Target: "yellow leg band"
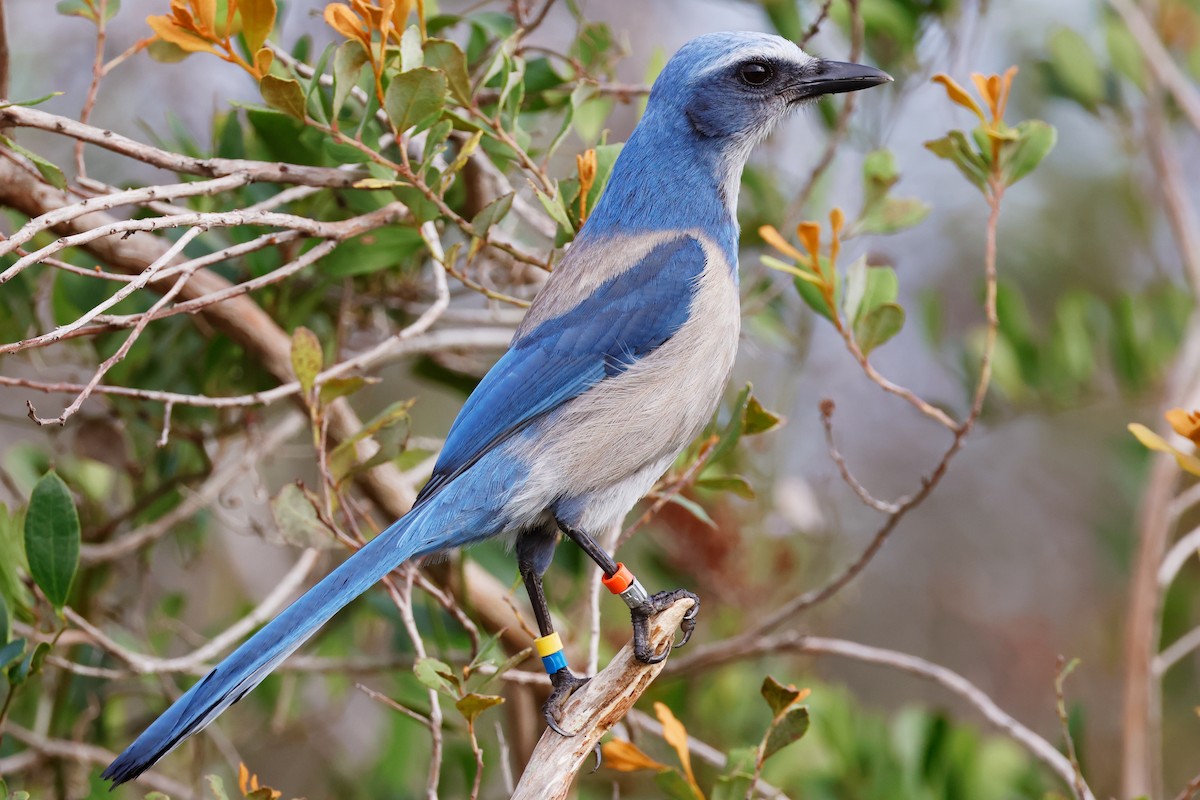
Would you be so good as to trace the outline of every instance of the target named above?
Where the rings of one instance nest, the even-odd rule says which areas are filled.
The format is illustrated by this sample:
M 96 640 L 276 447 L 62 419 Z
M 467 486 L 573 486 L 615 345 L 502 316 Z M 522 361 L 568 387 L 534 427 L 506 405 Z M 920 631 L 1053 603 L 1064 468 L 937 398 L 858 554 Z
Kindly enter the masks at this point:
M 563 650 L 563 646 L 558 633 L 555 632 L 545 636 L 535 639 L 534 644 L 539 657 L 545 657 Z

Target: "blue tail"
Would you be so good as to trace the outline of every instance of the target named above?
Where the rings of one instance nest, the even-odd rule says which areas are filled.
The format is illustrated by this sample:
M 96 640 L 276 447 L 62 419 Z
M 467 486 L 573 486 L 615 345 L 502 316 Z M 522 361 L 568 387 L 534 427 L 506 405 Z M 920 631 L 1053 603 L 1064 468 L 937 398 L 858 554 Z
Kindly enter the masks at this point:
M 406 560 L 434 549 L 430 544 L 445 537 L 442 503 L 423 503 L 376 537 L 249 639 L 181 697 L 108 766 L 101 777 L 113 781 L 113 787 L 137 777 L 189 736 L 201 730 L 222 712 L 261 682 L 271 671 L 341 609 Z

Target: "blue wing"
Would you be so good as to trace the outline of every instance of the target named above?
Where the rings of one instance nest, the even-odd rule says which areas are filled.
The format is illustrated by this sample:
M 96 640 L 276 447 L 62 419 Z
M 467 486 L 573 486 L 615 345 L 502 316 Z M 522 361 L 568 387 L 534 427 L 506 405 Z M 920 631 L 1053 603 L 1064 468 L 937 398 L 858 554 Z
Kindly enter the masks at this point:
M 601 285 L 593 294 L 561 316 L 547 320 L 514 342 L 509 351 L 495 364 L 468 399 L 450 431 L 431 478 L 418 496 L 417 503 L 433 494 L 481 456 L 537 418 L 586 391 L 607 377 L 617 376 L 669 339 L 686 322 L 696 285 L 705 267 L 705 254 L 699 242 L 688 236 L 658 245 L 637 264 Z

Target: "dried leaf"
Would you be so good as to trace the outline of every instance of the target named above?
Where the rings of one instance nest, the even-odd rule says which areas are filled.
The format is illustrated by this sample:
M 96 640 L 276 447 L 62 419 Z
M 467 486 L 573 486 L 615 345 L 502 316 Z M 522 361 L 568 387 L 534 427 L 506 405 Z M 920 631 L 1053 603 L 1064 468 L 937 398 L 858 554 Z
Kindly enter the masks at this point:
M 1152 450 L 1169 454 L 1175 458 L 1180 468 L 1193 475 L 1200 476 L 1200 459 L 1193 455 L 1185 453 L 1172 446 L 1161 437 L 1143 425 L 1136 423 L 1128 424 L 1128 429 L 1139 441 L 1142 445 Z
M 808 691 L 799 689 L 791 684 L 784 686 L 771 676 L 764 677 L 760 692 L 771 708 L 773 715 L 777 717 L 793 704 L 808 695 Z
M 621 772 L 630 772 L 644 770 L 653 770 L 658 771 L 670 769 L 668 766 L 656 761 L 647 755 L 631 742 L 621 739 L 612 739 L 601 746 L 602 762 L 603 766 Z
M 655 702 L 654 707 L 656 715 L 663 727 L 663 739 L 676 750 L 688 782 L 698 797 L 704 797 L 696 781 L 691 765 L 688 735 L 685 727 L 673 714 L 669 708 L 661 702 Z

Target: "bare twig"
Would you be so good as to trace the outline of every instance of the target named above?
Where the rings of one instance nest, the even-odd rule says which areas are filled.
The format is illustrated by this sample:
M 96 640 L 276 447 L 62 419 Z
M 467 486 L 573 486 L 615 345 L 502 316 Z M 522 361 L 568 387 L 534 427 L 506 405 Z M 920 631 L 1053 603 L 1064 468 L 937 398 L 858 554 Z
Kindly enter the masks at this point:
M 1067 755 L 1073 774 L 1071 785 L 1077 800 L 1083 800 L 1087 797 L 1086 788 L 1080 767 L 1073 737 L 1070 730 L 1069 716 L 1066 704 L 1065 693 L 1065 682 L 1078 663 L 1077 659 L 1067 663 L 1065 658 L 1060 655 L 1057 660 L 1057 666 L 1054 684 L 1056 705 L 1056 712 L 1059 718 L 1061 731 L 1064 739 Z
M 316 563 L 320 552 L 314 548 L 304 551 L 291 569 L 253 610 L 207 643 L 186 655 L 170 659 L 156 658 L 131 651 L 116 642 L 69 607 L 64 609 L 65 616 L 72 624 L 86 632 L 97 645 L 118 658 L 139 674 L 154 674 L 174 672 L 186 672 L 209 661 L 243 638 L 257 627 L 275 616 L 302 585 Z
M 211 177 L 245 173 L 255 182 L 263 182 L 324 187 L 351 188 L 363 173 L 336 168 L 221 158 L 196 158 L 168 151 L 130 139 L 112 131 L 93 127 L 69 118 L 26 107 L 10 106 L 0 110 L 0 126 L 30 127 L 64 135 L 173 172 Z
M 46 757 L 67 761 L 73 761 L 83 764 L 109 764 L 117 755 L 103 748 L 74 741 L 50 738 L 18 726 L 9 724 L 6 729 L 13 738 L 32 750 Z M 188 786 L 153 772 L 145 772 L 133 780 L 152 789 L 182 800 L 197 797 Z
M 1107 0 L 1121 17 L 1137 44 L 1151 72 L 1159 83 L 1170 92 L 1193 127 L 1200 133 L 1200 94 L 1192 81 L 1175 62 L 1155 31 L 1154 27 L 1143 11 L 1130 0 Z

